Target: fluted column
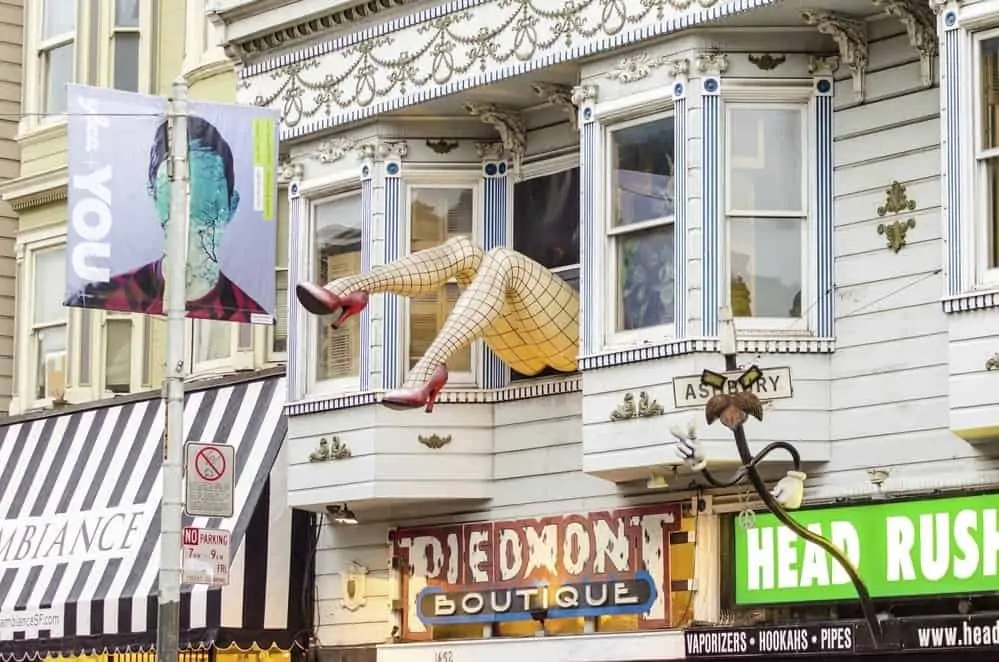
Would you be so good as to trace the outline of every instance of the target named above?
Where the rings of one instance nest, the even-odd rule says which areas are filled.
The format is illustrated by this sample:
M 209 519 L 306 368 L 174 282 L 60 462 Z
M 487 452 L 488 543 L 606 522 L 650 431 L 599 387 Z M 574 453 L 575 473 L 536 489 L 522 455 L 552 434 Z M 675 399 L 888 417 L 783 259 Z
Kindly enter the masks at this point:
M 510 181 L 510 169 L 505 148 L 502 143 L 477 143 L 475 147 L 482 163 L 481 168 L 483 180 L 483 248 L 487 251 L 494 248 L 509 246 L 509 214 L 512 189 Z M 482 388 L 493 389 L 505 387 L 510 381 L 510 369 L 489 347 L 483 347 L 482 356 Z

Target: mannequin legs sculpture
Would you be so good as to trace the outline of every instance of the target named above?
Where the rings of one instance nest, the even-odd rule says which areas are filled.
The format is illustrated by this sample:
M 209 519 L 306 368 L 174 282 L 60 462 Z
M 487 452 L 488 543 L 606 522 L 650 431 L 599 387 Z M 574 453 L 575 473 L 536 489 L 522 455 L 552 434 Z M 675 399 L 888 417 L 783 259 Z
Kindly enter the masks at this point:
M 439 290 L 451 279 L 456 280 L 462 292 L 448 318 L 428 350 L 409 373 L 402 388 L 385 394 L 382 403 L 393 408 L 413 408 L 423 406 L 429 412 L 447 380 L 446 361 L 479 337 L 512 369 L 524 374 L 536 374 L 548 366 L 563 371 L 574 371 L 577 365 L 579 301 L 576 291 L 558 276 L 520 253 L 504 248 L 497 248 L 486 252 L 466 238 L 457 237 L 439 246 L 405 256 L 391 263 L 375 267 L 369 272 L 339 279 L 322 286 L 309 283 L 299 284 L 296 289 L 298 299 L 306 310 L 317 315 L 335 315 L 334 326 L 361 312 L 367 304 L 369 293 L 389 293 L 409 297 L 430 294 Z

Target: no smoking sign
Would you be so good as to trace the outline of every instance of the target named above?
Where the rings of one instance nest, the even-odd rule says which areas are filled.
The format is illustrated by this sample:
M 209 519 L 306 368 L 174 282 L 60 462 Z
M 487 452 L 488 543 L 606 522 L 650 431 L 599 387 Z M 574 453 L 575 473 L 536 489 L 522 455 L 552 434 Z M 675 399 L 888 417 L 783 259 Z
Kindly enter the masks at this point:
M 185 476 L 186 480 L 185 511 L 189 516 L 228 518 L 234 514 L 234 446 L 196 442 L 188 442 L 185 447 Z

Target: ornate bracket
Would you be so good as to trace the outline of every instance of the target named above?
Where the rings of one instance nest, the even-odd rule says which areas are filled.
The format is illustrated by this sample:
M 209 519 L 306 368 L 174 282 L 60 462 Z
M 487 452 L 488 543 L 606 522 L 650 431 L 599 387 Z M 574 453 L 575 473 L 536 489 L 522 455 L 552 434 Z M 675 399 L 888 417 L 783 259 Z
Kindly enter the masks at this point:
M 786 55 L 782 54 L 773 55 L 767 52 L 762 54 L 748 54 L 748 61 L 762 71 L 770 71 L 775 69 L 786 61 Z
M 320 142 L 311 155 L 314 160 L 324 164 L 328 164 L 336 162 L 342 159 L 351 151 L 357 147 L 357 142 L 351 139 L 342 137 L 340 138 L 335 138 Z
M 839 56 L 833 55 L 827 56 L 813 56 L 809 57 L 808 73 L 814 76 L 831 76 L 839 69 L 840 61 Z
M 665 55 L 653 56 L 646 51 L 624 57 L 609 71 L 605 75 L 606 79 L 615 80 L 623 84 L 642 80 L 648 77 L 652 71 L 668 63 L 670 59 Z
M 394 141 L 386 140 L 378 143 L 377 148 L 377 153 L 380 159 L 405 159 L 408 155 L 408 143 L 405 141 Z
M 571 102 L 578 107 L 587 102 L 595 101 L 597 94 L 597 87 L 592 85 L 577 85 L 572 90 Z
M 511 109 L 504 109 L 492 104 L 479 104 L 469 103 L 465 106 L 469 113 L 476 117 L 482 122 L 493 126 L 497 132 L 504 147 L 511 158 L 512 169 L 515 178 L 519 177 L 520 167 L 526 152 L 527 135 L 525 123 L 519 112 Z
M 565 110 L 568 114 L 571 127 L 574 132 L 578 130 L 578 110 L 576 106 L 573 102 L 573 90 L 572 86 L 557 83 L 543 82 L 531 83 L 532 89 L 541 99 L 547 103 Z
M 651 417 L 663 415 L 665 411 L 661 404 L 650 396 L 647 391 L 640 391 L 637 404 L 633 393 L 626 393 L 623 397 L 622 402 L 610 413 L 610 421 L 618 421 L 641 417 Z
M 300 163 L 293 160 L 290 156 L 286 156 L 279 161 L 278 165 L 277 180 L 279 184 L 286 184 L 294 180 L 303 178 L 304 174 L 304 166 Z
M 865 97 L 865 77 L 868 64 L 868 42 L 865 23 L 847 15 L 816 9 L 809 9 L 801 11 L 801 16 L 808 24 L 817 28 L 818 32 L 831 36 L 838 48 L 841 63 L 849 68 L 852 75 L 854 92 L 857 100 L 862 102 Z
M 477 142 L 473 145 L 477 155 L 483 162 L 490 161 L 498 161 L 503 159 L 506 151 L 504 145 L 498 142 Z
M 723 53 L 715 52 L 705 52 L 697 55 L 696 60 L 696 64 L 697 68 L 700 73 L 716 75 L 719 76 L 725 73 L 729 67 L 728 55 Z
M 430 435 L 419 435 L 418 438 L 419 443 L 430 449 L 435 450 L 442 448 L 452 442 L 452 435 L 446 435 L 442 436 L 437 434 L 432 434 Z
M 352 456 L 350 449 L 335 436 L 329 439 L 325 438 L 321 438 L 317 447 L 309 456 L 310 462 L 317 462 L 348 459 Z
M 425 142 L 426 146 L 435 153 L 441 155 L 446 155 L 458 147 L 459 142 L 455 140 L 449 140 L 443 138 L 436 140 L 427 139 Z
M 935 13 L 926 0 L 873 0 L 875 5 L 884 9 L 887 15 L 897 19 L 905 26 L 909 38 L 910 44 L 920 56 L 921 82 L 925 88 L 932 87 L 934 65 L 939 52 Z

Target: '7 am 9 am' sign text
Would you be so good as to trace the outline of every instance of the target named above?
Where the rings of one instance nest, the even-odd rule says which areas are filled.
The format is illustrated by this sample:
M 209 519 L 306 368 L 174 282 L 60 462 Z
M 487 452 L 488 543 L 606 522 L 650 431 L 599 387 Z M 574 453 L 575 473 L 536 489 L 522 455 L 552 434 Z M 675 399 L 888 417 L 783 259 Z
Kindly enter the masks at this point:
M 999 580 L 999 498 L 995 494 L 944 499 L 887 503 L 861 506 L 800 511 L 793 516 L 813 531 L 828 538 L 851 559 L 874 598 L 993 592 Z M 769 514 L 760 514 L 754 528 L 744 529 L 735 521 L 736 600 L 738 604 L 772 604 L 855 599 L 856 593 L 844 570 L 819 547 L 803 541 Z

